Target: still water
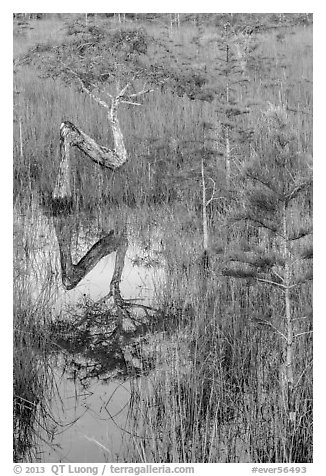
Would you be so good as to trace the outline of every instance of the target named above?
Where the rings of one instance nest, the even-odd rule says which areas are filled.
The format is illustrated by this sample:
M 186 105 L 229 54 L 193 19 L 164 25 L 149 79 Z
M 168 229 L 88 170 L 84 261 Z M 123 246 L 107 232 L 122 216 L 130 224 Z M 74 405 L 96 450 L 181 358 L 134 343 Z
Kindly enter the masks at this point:
M 130 381 L 126 376 L 117 378 L 114 372 L 107 372 L 102 377 L 100 372 L 95 378 L 88 376 L 82 382 L 75 362 L 83 369 L 83 376 L 87 367 L 94 368 L 97 363 L 92 359 L 88 363 L 88 357 L 80 349 L 76 349 L 76 356 L 71 348 L 68 357 L 66 350 L 57 346 L 53 360 L 51 391 L 47 404 L 48 422 L 40 433 L 35 451 L 37 462 L 112 462 L 123 461 L 132 433 L 128 419 L 131 402 L 131 394 Z M 71 319 L 72 312 L 76 316 L 79 303 L 88 298 L 94 303 L 108 294 L 110 281 L 114 270 L 115 253 L 105 256 L 80 282 L 73 290 L 67 291 L 62 287 L 57 239 L 50 220 L 37 210 L 28 216 L 17 217 L 15 228 L 15 247 L 24 249 L 19 261 L 19 271 L 34 300 L 46 299 L 52 306 L 53 314 L 63 321 Z M 165 277 L 164 265 L 157 232 L 146 240 L 146 246 L 141 246 L 130 227 L 128 239 L 129 243 L 120 288 L 122 297 L 144 305 L 152 305 Z M 76 254 L 84 254 L 96 240 L 89 231 L 85 234 L 80 230 L 75 249 Z M 139 380 L 145 378 L 139 376 L 135 378 Z M 74 360 L 74 366 L 69 365 Z
M 53 398 L 51 412 L 57 423 L 53 423 L 53 435 L 49 442 L 44 434 L 44 441 L 40 442 L 39 449 L 39 458 L 44 462 L 108 462 L 120 461 L 125 450 L 124 443 L 128 436 L 128 413 L 130 402 L 130 386 L 128 381 L 124 382 L 113 381 L 109 383 L 104 383 L 100 381 L 91 381 L 89 386 L 85 389 L 78 381 L 70 380 L 66 374 L 60 375 L 58 370 L 57 381 L 57 396 Z

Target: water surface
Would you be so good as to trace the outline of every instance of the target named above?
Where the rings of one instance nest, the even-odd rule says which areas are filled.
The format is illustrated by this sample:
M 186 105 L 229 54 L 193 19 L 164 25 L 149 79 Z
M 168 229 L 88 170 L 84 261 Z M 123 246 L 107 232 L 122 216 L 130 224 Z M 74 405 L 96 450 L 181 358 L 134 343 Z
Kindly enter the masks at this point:
M 36 460 L 43 462 L 111 462 L 122 461 L 127 446 L 126 442 L 130 436 L 128 417 L 131 401 L 130 383 L 127 376 L 108 371 L 93 378 L 95 366 L 105 367 L 105 359 L 109 359 L 115 349 L 105 352 L 105 341 L 99 349 L 99 363 L 94 356 L 90 358 L 80 346 L 74 350 L 73 346 L 62 345 L 59 339 L 53 343 L 51 351 L 54 355 L 52 377 L 46 404 L 47 420 L 46 427 L 41 430 L 37 443 Z M 15 246 L 17 250 L 16 270 L 19 277 L 24 280 L 24 286 L 28 289 L 33 301 L 45 301 L 51 306 L 54 320 L 68 322 L 76 318 L 81 309 L 85 309 L 85 302 L 94 303 L 107 295 L 114 268 L 115 253 L 105 256 L 80 282 L 73 290 L 67 291 L 62 287 L 58 245 L 51 217 L 45 216 L 37 206 L 25 215 L 16 215 L 15 226 Z M 128 234 L 129 243 L 120 287 L 122 297 L 144 305 L 151 305 L 155 303 L 155 296 L 162 286 L 165 277 L 164 264 L 158 230 L 146 241 L 146 246 L 142 246 L 133 229 L 129 225 Z M 98 231 L 90 221 L 88 229 L 80 228 L 74 239 L 73 253 L 78 260 L 98 239 Z M 117 347 L 117 363 L 125 360 L 124 351 Z M 122 335 L 118 343 L 128 341 Z M 87 375 L 88 367 L 93 371 Z M 67 340 L 67 334 L 63 338 Z

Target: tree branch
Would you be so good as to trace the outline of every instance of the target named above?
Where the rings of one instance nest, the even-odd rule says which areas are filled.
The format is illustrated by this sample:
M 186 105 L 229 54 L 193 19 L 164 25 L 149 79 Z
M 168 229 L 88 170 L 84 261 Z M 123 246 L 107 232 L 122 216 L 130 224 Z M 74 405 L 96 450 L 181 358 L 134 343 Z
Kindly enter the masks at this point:
M 298 337 L 304 335 L 313 333 L 313 331 L 306 331 L 308 332 L 304 332 L 297 334 L 295 334 L 294 337 Z
M 274 270 L 272 268 L 272 273 L 277 277 L 283 282 L 284 282 L 284 278 L 278 273 Z
M 62 282 L 66 290 L 74 289 L 77 285 L 97 264 L 103 257 L 121 249 L 125 255 L 126 243 L 126 238 L 122 235 L 117 235 L 112 231 L 107 235 L 95 243 L 80 260 L 77 264 L 73 264 L 71 254 L 71 245 L 72 235 L 69 218 L 59 216 L 54 218 L 54 223 L 57 239 L 59 246 L 62 275 Z M 119 267 L 117 271 L 117 260 L 115 268 L 115 281 L 122 279 Z
M 299 193 L 312 185 L 312 180 L 310 177 L 309 179 L 302 183 L 295 186 L 289 193 L 285 195 L 284 199 L 288 202 L 297 196 Z
M 283 284 L 275 282 L 275 281 L 262 278 L 257 278 L 256 276 L 256 281 L 265 283 L 280 287 L 284 290 L 288 288 L 288 287 Z
M 251 321 L 259 324 L 263 324 L 268 326 L 275 330 L 281 337 L 285 339 L 286 343 L 287 341 L 287 337 L 280 331 L 274 325 L 268 321 L 264 319 L 256 319 Z
M 127 104 L 136 106 L 140 106 L 143 104 L 139 103 L 138 103 L 130 101 L 121 100 L 120 102 L 124 104 Z
M 310 235 L 313 233 L 313 230 L 310 228 L 305 230 L 303 229 L 298 231 L 296 234 L 294 232 L 289 238 L 290 241 L 294 241 Z
M 80 83 L 83 90 L 85 92 L 96 102 L 103 107 L 107 109 L 110 109 L 110 107 L 106 102 L 102 100 L 97 96 L 90 91 L 85 85 L 83 81 L 76 72 L 72 70 L 69 66 L 65 65 L 61 60 L 61 62 L 65 68 L 69 71 L 77 78 Z
M 211 203 L 213 199 L 215 194 L 215 190 L 216 184 L 214 180 L 210 177 L 209 176 L 209 181 L 210 179 L 213 183 L 213 190 L 211 196 L 211 198 L 207 201 L 206 201 L 205 205 L 206 207 L 210 204 L 208 203 Z
M 278 196 L 278 198 L 280 198 L 280 194 L 279 193 L 268 181 L 263 179 L 263 178 L 253 175 L 250 171 L 246 170 L 245 173 L 247 177 L 257 181 L 258 182 L 263 185 Z
M 151 88 L 145 89 L 145 85 L 144 84 L 143 90 L 142 90 L 137 93 L 134 93 L 127 96 L 130 98 L 135 98 L 148 93 L 153 92 L 156 90 L 154 89 L 149 89 Z
M 235 217 L 232 219 L 235 221 L 250 221 L 256 224 L 261 228 L 269 229 L 271 231 L 281 237 L 284 238 L 281 233 L 279 233 L 276 226 L 273 226 L 273 224 L 268 224 L 257 218 L 255 218 L 249 215 L 245 215 L 241 216 Z

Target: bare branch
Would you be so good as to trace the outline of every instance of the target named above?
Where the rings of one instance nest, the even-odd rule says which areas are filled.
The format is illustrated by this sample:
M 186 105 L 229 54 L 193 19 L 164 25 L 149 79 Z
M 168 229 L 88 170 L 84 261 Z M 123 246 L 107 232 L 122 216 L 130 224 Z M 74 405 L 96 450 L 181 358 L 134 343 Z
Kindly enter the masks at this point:
M 312 186 L 312 178 L 307 178 L 309 179 L 293 187 L 291 191 L 287 194 L 285 196 L 285 200 L 288 202 L 293 199 L 302 191 L 303 191 Z
M 130 87 L 131 83 L 134 79 L 134 76 L 131 81 L 127 83 L 116 97 L 116 99 L 122 98 L 124 95 L 127 89 Z
M 264 319 L 256 319 L 251 321 L 254 322 L 258 324 L 262 324 L 266 325 L 270 327 L 274 330 L 283 338 L 284 338 L 287 343 L 287 337 L 278 329 L 270 322 Z
M 304 375 L 307 371 L 310 366 L 311 366 L 313 362 L 312 361 L 309 363 L 308 364 L 299 377 L 295 385 L 294 386 L 295 389 L 298 385 L 300 381 Z
M 97 96 L 94 94 L 87 88 L 82 80 L 77 73 L 68 66 L 61 62 L 65 68 L 69 71 L 77 78 L 80 83 L 83 90 L 85 92 L 96 102 L 103 107 L 107 109 L 111 108 L 110 107 L 107 103 L 102 100 Z
M 255 278 L 257 282 L 261 282 L 272 285 L 279 287 L 281 287 L 283 290 L 286 289 L 286 286 L 280 283 L 278 283 L 272 280 L 269 280 L 261 278 Z
M 235 216 L 233 219 L 234 222 L 241 221 L 250 221 L 254 223 L 259 227 L 263 228 L 268 229 L 277 235 L 283 238 L 285 238 L 283 236 L 278 230 L 277 226 L 271 223 L 271 224 L 265 222 L 257 217 L 254 217 L 249 214 L 245 214 L 243 215 Z
M 278 273 L 274 270 L 272 270 L 272 273 L 277 277 L 283 282 L 284 282 L 284 278 Z
M 141 106 L 143 104 L 139 103 L 138 103 L 130 101 L 121 100 L 120 102 L 124 104 L 128 104 L 137 106 Z
M 209 176 L 209 181 L 210 179 L 213 183 L 213 189 L 211 195 L 211 197 L 205 204 L 206 207 L 211 203 L 214 197 L 215 193 L 216 184 L 214 180 L 210 177 Z
M 292 234 L 289 238 L 289 240 L 293 241 L 297 240 L 301 238 L 303 238 L 312 234 L 313 234 L 313 230 L 310 228 L 308 229 L 301 229 L 297 232 Z
M 301 316 L 303 317 L 293 318 L 292 321 L 294 321 L 299 320 L 308 319 L 309 316 Z
M 294 337 L 298 337 L 304 335 L 313 333 L 313 331 L 306 331 L 308 332 L 298 333 L 300 334 L 295 334 Z
M 206 203 L 206 208 L 209 204 L 210 203 L 215 200 L 224 200 L 227 198 L 222 196 L 220 197 L 211 197 Z
M 256 277 L 255 279 L 259 282 L 261 282 L 269 284 L 280 287 L 284 290 L 288 288 L 288 287 L 283 284 L 275 282 L 275 281 Z
M 259 177 L 255 175 L 249 170 L 245 170 L 245 173 L 247 177 L 258 182 L 263 185 L 278 196 L 278 198 L 280 198 L 280 194 L 279 193 L 272 185 L 268 180 L 264 180 L 264 178 L 263 177 Z
M 135 98 L 139 96 L 144 95 L 148 93 L 156 91 L 154 90 L 156 89 L 152 89 L 148 88 L 149 89 L 144 89 L 140 91 L 137 93 L 130 94 L 128 97 L 131 98 L 135 97 Z
M 111 100 L 116 104 L 120 103 L 133 105 L 137 106 L 141 106 L 141 103 L 135 102 L 131 98 L 136 98 L 140 96 L 154 91 L 154 89 L 146 89 L 145 91 L 145 87 L 146 83 L 141 91 L 128 95 L 125 94 L 127 90 L 135 79 L 135 75 L 131 80 L 131 81 L 127 83 L 115 97 L 113 96 L 108 92 L 107 93 Z

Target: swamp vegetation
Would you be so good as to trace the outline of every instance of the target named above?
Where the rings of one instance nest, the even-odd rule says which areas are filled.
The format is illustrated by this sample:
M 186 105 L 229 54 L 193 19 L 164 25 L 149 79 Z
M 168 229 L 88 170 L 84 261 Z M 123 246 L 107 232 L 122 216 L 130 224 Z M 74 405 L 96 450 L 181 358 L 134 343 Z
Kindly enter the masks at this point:
M 44 14 L 30 19 L 17 13 L 14 18 L 14 402 L 14 462 L 145 462 L 166 463 L 287 462 L 308 463 L 313 461 L 312 438 L 312 15 L 302 14 L 87 14 Z

